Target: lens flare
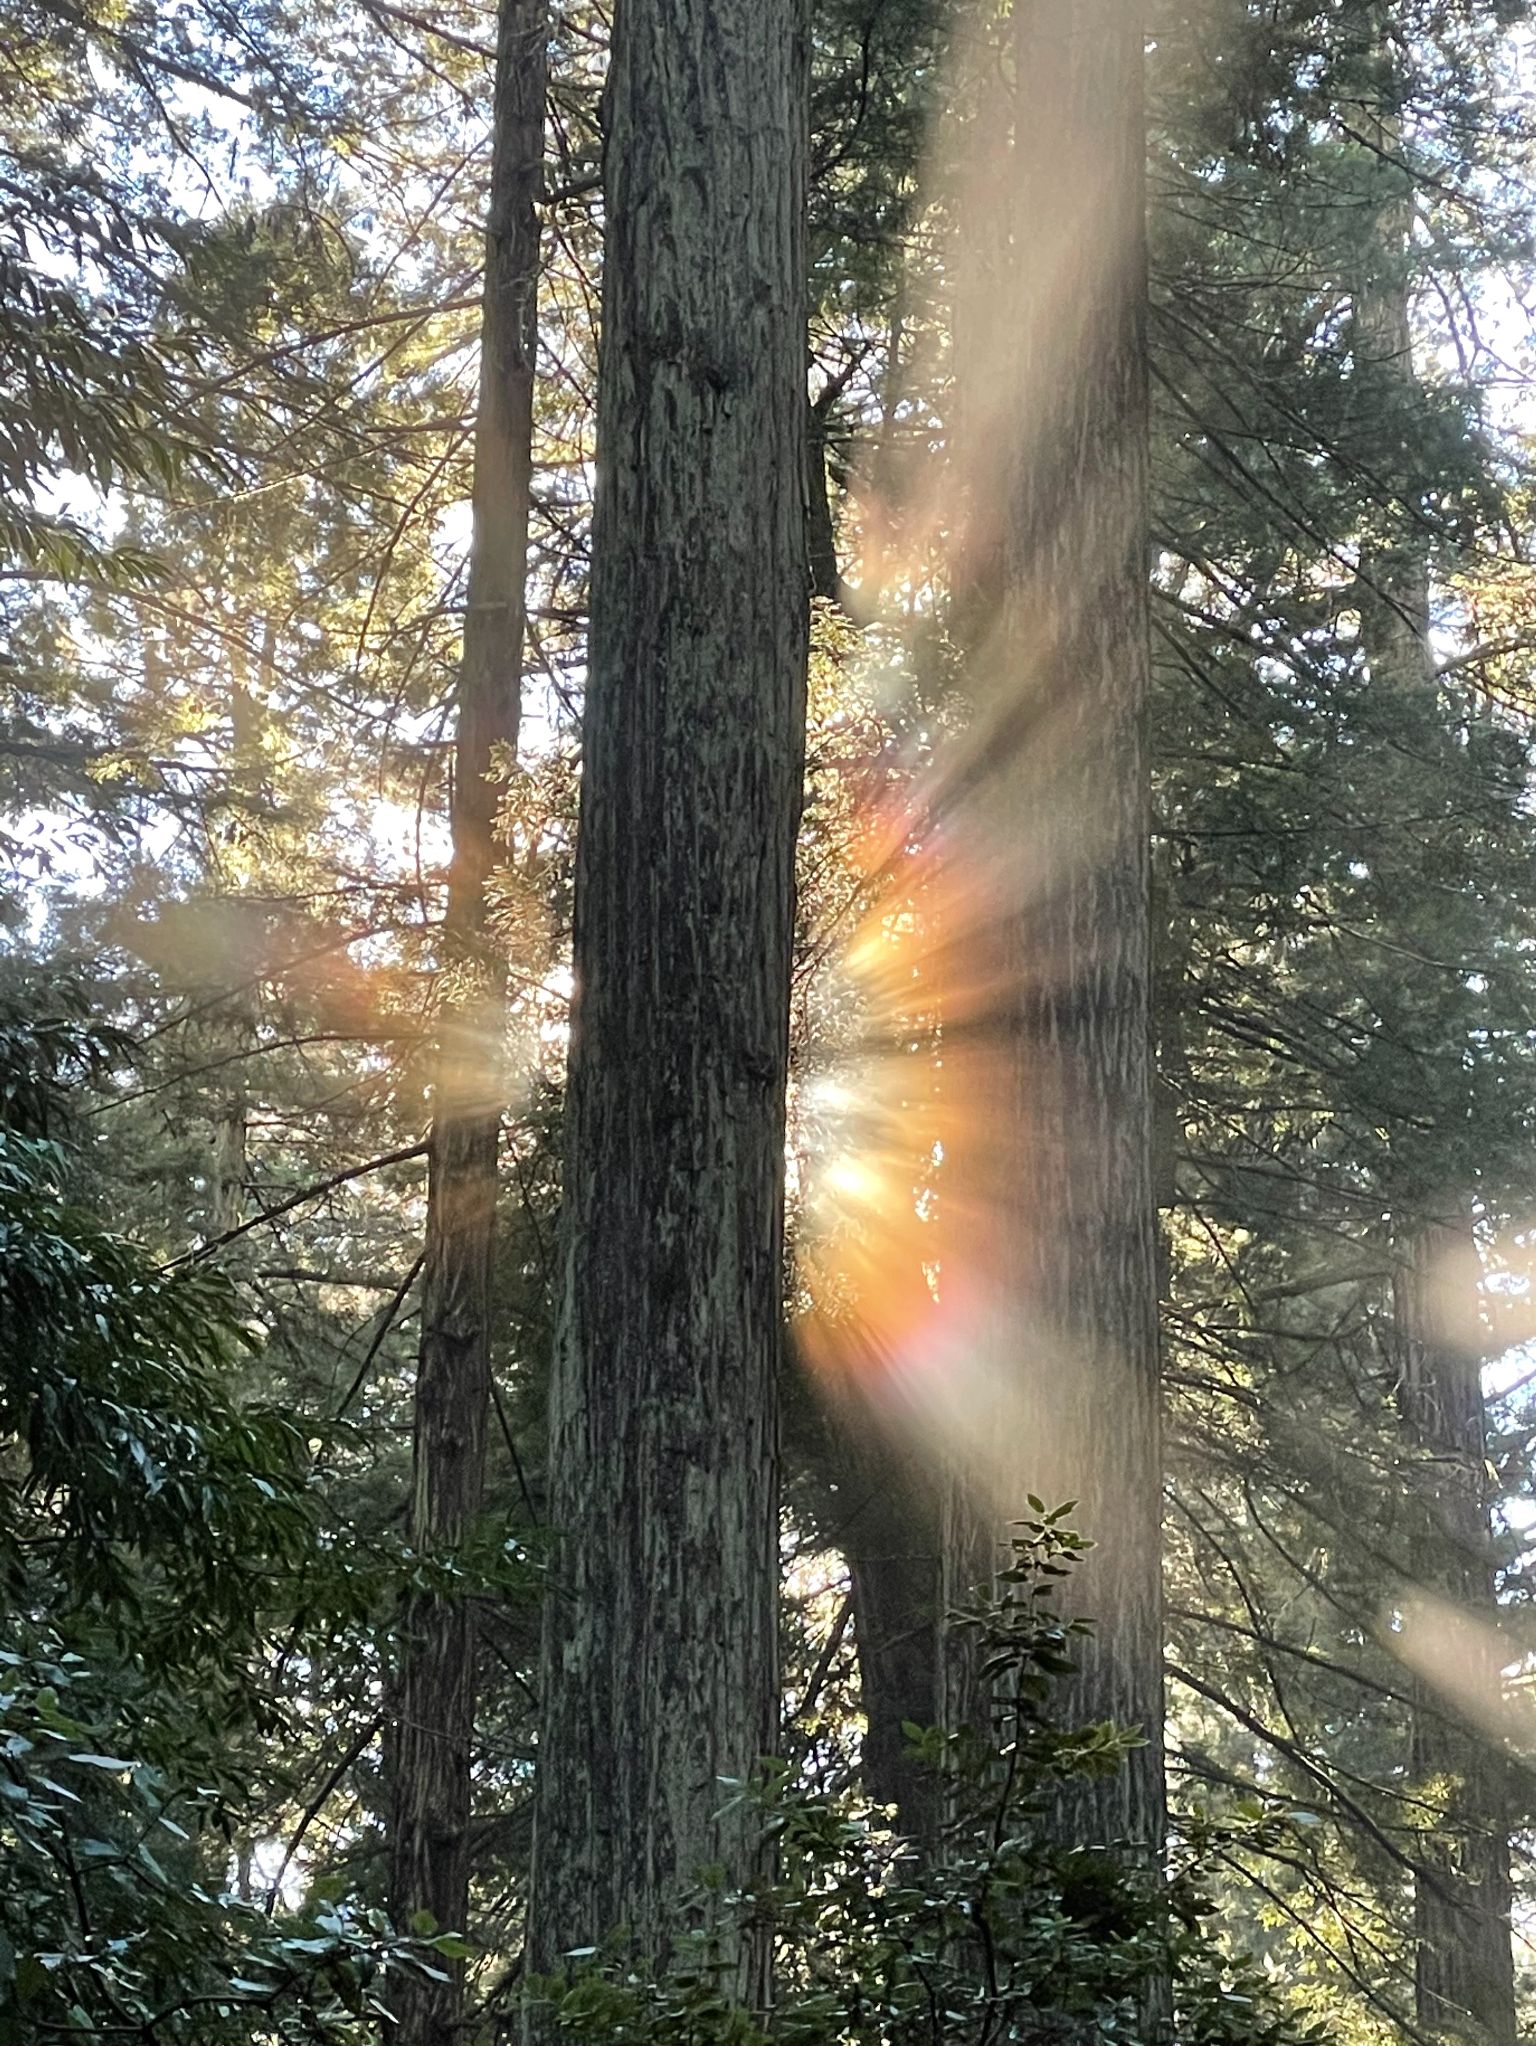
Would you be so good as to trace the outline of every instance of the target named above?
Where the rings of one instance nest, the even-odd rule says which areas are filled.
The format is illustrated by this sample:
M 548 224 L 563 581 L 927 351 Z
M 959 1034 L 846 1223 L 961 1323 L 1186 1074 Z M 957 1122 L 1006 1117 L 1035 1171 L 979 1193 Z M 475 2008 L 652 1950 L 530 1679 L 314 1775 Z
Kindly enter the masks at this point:
M 1442 1597 L 1416 1590 L 1398 1602 L 1395 1623 L 1383 1636 L 1399 1660 L 1486 1738 L 1526 1756 L 1536 1752 L 1536 1701 L 1527 1678 L 1523 1685 L 1512 1674 L 1524 1655 L 1497 1627 Z
M 915 776 L 867 818 L 852 850 L 863 909 L 831 969 L 859 1018 L 852 1046 L 802 1086 L 798 1115 L 814 1142 L 803 1180 L 801 1349 L 830 1398 L 939 1463 L 963 1466 L 970 1482 L 1014 1505 L 1030 1475 L 1020 1469 L 1020 1443 L 1042 1456 L 1042 1418 L 1035 1392 L 1043 1364 L 1060 1369 L 1064 1348 L 1025 1312 L 1010 1274 L 1016 1266 L 1020 1219 L 1006 1184 L 1018 1127 L 1018 1080 L 1006 1021 L 1019 990 L 1007 943 L 1016 873 L 1009 861 L 988 854 L 971 812 L 940 822 L 933 776 Z

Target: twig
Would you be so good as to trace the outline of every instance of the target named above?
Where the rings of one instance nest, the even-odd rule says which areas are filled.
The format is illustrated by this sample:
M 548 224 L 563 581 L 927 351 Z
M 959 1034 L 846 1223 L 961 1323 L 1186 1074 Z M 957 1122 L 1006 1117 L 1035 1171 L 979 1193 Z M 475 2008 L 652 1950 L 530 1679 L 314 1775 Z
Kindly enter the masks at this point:
M 283 1215 L 351 1181 L 391 1166 L 425 1156 L 430 1147 L 423 1141 L 346 1169 L 294 1194 L 275 1206 L 161 1265 L 159 1269 L 162 1273 L 171 1271 L 185 1264 L 201 1260 L 259 1227 L 279 1219 Z

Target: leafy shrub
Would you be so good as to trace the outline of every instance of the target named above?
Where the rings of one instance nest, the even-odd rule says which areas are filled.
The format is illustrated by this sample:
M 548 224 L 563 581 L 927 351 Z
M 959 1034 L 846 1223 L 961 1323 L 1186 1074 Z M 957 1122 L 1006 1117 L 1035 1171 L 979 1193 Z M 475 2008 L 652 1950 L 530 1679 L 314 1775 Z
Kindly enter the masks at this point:
M 1054 1594 L 1085 1542 L 1064 1524 L 1065 1509 L 1020 1523 L 995 1591 L 955 1617 L 971 1635 L 994 1711 L 988 1736 L 908 1728 L 928 1763 L 941 1773 L 948 1819 L 938 1851 L 924 1855 L 890 1832 L 882 1814 L 848 1795 L 803 1795 L 781 1767 L 730 1793 L 753 1802 L 778 1850 L 774 1879 L 740 1895 L 698 1891 L 693 1925 L 662 1975 L 634 1966 L 621 1951 L 573 1957 L 565 1975 L 531 1984 L 529 1991 L 558 2036 L 640 2046 L 1005 2046 L 1009 2043 L 1177 2037 L 1191 2046 L 1313 2046 L 1322 2034 L 1277 2006 L 1257 1970 L 1226 1952 L 1211 1931 L 1199 1873 L 1215 1834 L 1187 1844 L 1180 1869 L 1166 1880 L 1139 1866 L 1133 1845 L 1091 1852 L 1062 1844 L 1050 1811 L 1074 1786 L 1118 1769 L 1138 1737 L 1112 1726 L 1064 1727 L 1051 1716 L 1053 1681 L 1071 1666 L 1072 1637 L 1086 1624 L 1060 1616 Z M 730 1954 L 752 1926 L 772 1934 L 777 1998 L 771 2010 L 747 2010 L 733 1999 Z

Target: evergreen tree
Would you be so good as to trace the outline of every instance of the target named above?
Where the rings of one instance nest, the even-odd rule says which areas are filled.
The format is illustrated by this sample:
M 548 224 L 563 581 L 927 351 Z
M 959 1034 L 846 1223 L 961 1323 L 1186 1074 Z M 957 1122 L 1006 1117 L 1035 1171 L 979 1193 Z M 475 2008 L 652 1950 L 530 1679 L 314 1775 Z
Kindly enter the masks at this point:
M 776 1710 L 777 1379 L 782 1311 L 783 1146 L 795 825 L 800 805 L 805 689 L 803 65 L 800 24 L 789 0 L 707 0 L 685 7 L 631 0 L 617 12 L 605 142 L 605 252 L 591 632 L 584 718 L 560 1309 L 551 1397 L 551 1516 L 562 1547 L 549 1599 L 529 1953 L 539 1969 L 621 1931 L 654 1958 L 674 1936 L 681 1888 L 713 1863 L 739 1881 L 759 1858 L 755 1830 L 740 1812 L 721 1818 L 721 1778 L 746 1778 L 773 1745 Z M 760 1941 L 722 1955 L 755 1999 L 767 1988 Z
M 440 1050 L 433 1104 L 413 1458 L 412 1546 L 424 1556 L 449 1553 L 470 1534 L 483 1502 L 486 1438 L 491 1412 L 493 1274 L 506 1029 L 504 963 L 487 940 L 495 864 L 498 785 L 515 753 L 522 681 L 537 324 L 538 215 L 543 169 L 546 21 L 542 6 L 507 0 L 499 19 L 471 543 L 456 727 L 451 856 L 443 936 L 449 985 L 438 1022 Z M 469 1920 L 471 1781 L 477 1651 L 472 1600 L 430 1591 L 411 1598 L 403 1615 L 394 1791 L 393 1892 L 397 1921 L 463 1929 Z M 454 2037 L 461 2021 L 461 1970 L 447 1985 L 415 1978 L 397 2010 L 401 2039 L 411 2046 L 438 2046 Z
M 984 138 L 971 205 L 1002 181 L 1000 215 L 958 223 L 978 241 L 959 370 L 967 512 L 956 584 L 985 778 L 959 800 L 978 811 L 1004 873 L 995 969 L 973 1014 L 959 1008 L 951 1028 L 988 1033 L 1010 1126 L 992 1155 L 957 1162 L 968 1195 L 993 1209 L 1001 1312 L 981 1338 L 1003 1396 L 982 1427 L 1009 1437 L 994 1462 L 979 1454 L 983 1489 L 966 1502 L 950 1579 L 961 1592 L 980 1558 L 962 1526 L 982 1509 L 1022 1515 L 1030 1492 L 1075 1500 L 1098 1545 L 1081 1578 L 1095 1621 L 1067 1690 L 1079 1716 L 1137 1727 L 1147 1740 L 1130 1767 L 1063 1820 L 1084 1844 L 1130 1840 L 1156 1861 L 1161 1839 L 1160 1435 L 1150 1143 L 1146 574 L 1145 276 L 1141 30 L 1134 8 L 1106 5 L 1021 9 L 1004 55 L 1010 140 Z

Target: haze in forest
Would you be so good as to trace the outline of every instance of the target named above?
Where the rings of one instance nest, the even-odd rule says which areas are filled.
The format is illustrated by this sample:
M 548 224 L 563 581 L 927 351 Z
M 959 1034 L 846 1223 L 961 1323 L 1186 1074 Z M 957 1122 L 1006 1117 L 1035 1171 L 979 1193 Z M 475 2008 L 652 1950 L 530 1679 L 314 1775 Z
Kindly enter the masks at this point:
M 1166 2046 L 1514 2046 L 1532 2027 L 1533 904 L 1532 78 L 1526 1 L 630 0 L 133 6 L 0 2 L 0 2040 L 407 2046 L 978 2046 L 1102 2037 Z

